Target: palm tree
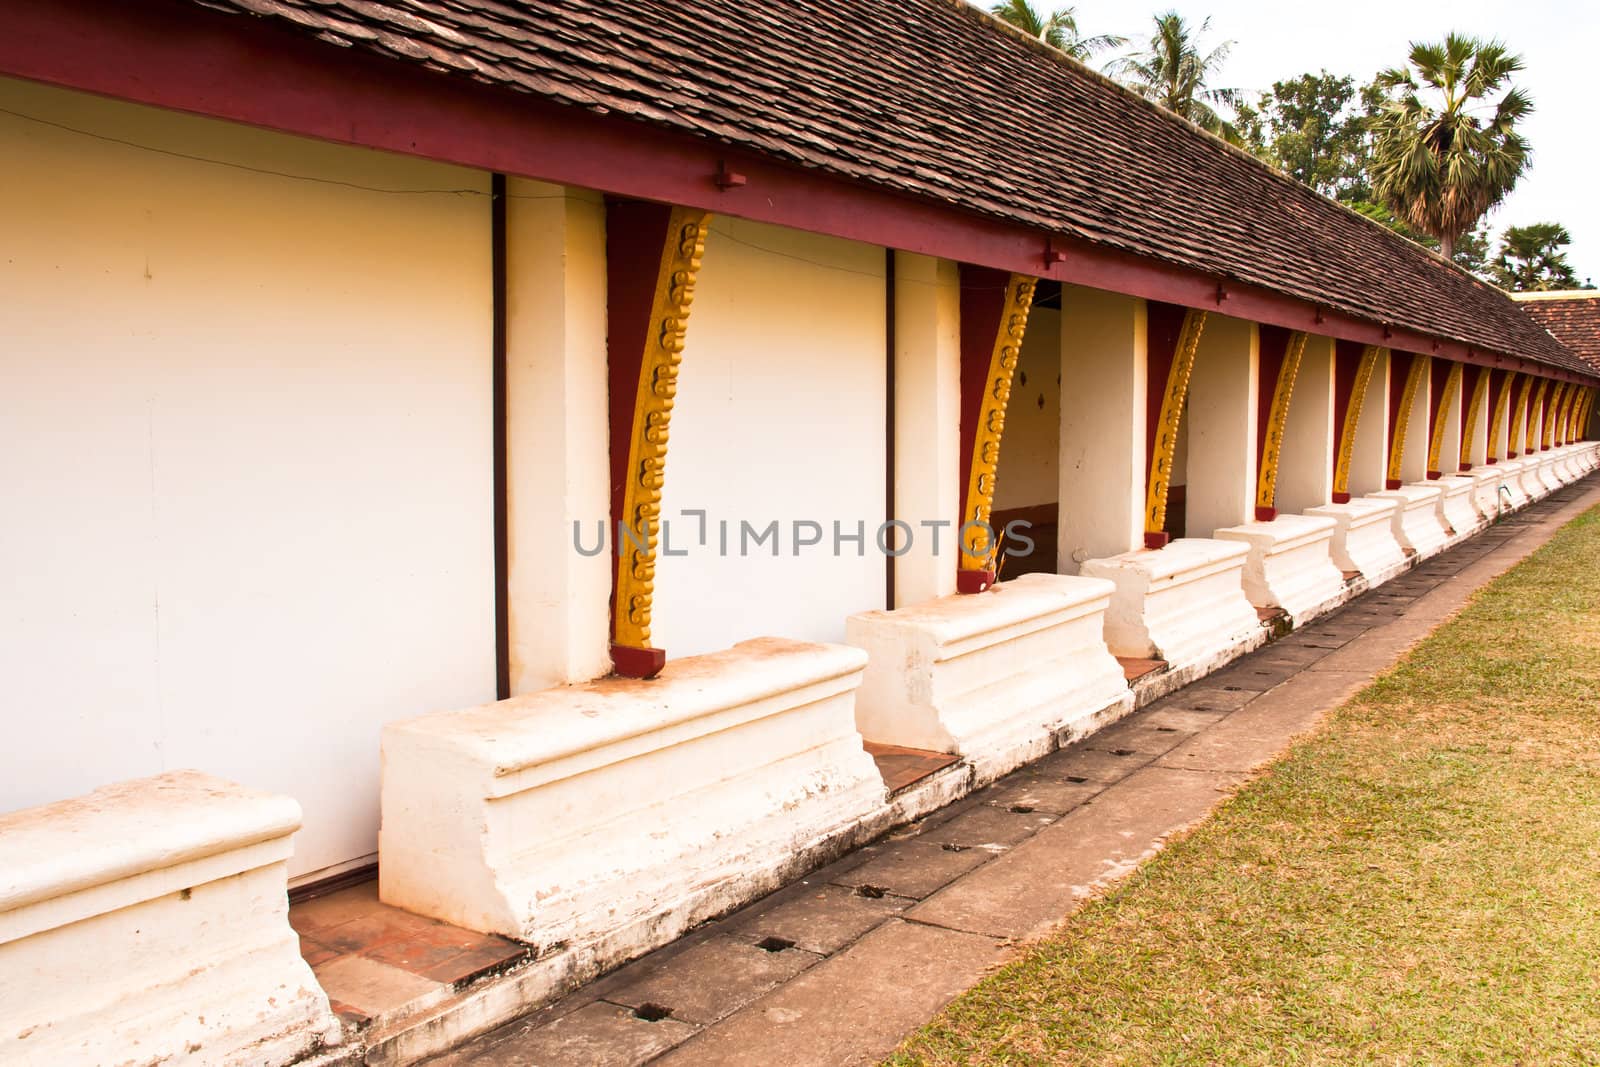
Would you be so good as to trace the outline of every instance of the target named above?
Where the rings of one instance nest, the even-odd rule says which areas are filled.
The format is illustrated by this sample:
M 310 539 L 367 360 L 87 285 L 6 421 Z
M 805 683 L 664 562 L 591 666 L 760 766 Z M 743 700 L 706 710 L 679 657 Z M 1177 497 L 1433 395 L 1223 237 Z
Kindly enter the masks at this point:
M 1578 279 L 1563 250 L 1572 242 L 1570 232 L 1560 223 L 1537 223 L 1526 226 L 1511 226 L 1503 234 L 1498 255 L 1490 266 L 1492 279 L 1502 288 L 1511 291 L 1548 291 L 1580 288 Z
M 1098 52 L 1123 45 L 1127 39 L 1116 35 L 1104 34 L 1085 37 L 1079 31 L 1073 6 L 1044 16 L 1027 0 L 1003 0 L 990 8 L 991 13 L 1014 27 L 1075 59 L 1085 62 Z
M 1209 17 L 1195 30 L 1175 10 L 1154 16 L 1155 30 L 1148 49 L 1127 59 L 1121 69 L 1124 80 L 1135 91 L 1207 130 L 1236 143 L 1241 141 L 1237 130 L 1222 118 L 1211 104 L 1235 106 L 1238 90 L 1208 88 L 1207 80 L 1229 56 L 1233 42 L 1224 42 L 1209 52 L 1200 51 L 1198 38 L 1210 29 Z
M 1443 256 L 1451 257 L 1457 239 L 1506 196 L 1530 163 L 1530 147 L 1514 126 L 1534 109 L 1529 96 L 1517 87 L 1508 87 L 1496 102 L 1491 100 L 1523 65 L 1521 58 L 1508 53 L 1502 43 L 1451 33 L 1442 44 L 1412 44 L 1408 67 L 1381 72 L 1376 82 L 1388 97 L 1372 120 L 1371 176 L 1375 195 L 1412 228 L 1438 238 Z

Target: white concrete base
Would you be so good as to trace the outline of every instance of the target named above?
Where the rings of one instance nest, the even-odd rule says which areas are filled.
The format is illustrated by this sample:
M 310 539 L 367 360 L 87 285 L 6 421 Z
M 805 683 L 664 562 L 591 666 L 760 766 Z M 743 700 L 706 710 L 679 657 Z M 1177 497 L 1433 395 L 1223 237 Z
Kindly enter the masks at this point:
M 1474 500 L 1477 487 L 1476 480 L 1469 475 L 1444 475 L 1428 484 L 1439 486 L 1443 491 L 1439 507 L 1440 519 L 1450 532 L 1448 544 L 1454 544 L 1466 539 L 1479 532 L 1487 525 L 1487 520 L 1480 515 Z
M 287 915 L 287 862 L 301 810 L 292 799 L 255 792 L 191 770 L 107 786 L 78 798 L 0 816 L 0 1061 L 9 1065 L 140 1064 L 274 1065 L 288 1063 L 339 1040 L 340 1027 L 300 951 Z
M 1060 743 L 1083 736 L 1132 708 L 1132 695 L 1121 668 L 1104 642 L 1105 615 L 1115 586 L 1096 578 L 1032 574 L 999 584 L 983 594 L 949 596 L 893 611 L 875 611 L 852 616 L 847 623 L 847 640 L 868 652 L 868 665 L 855 704 L 857 729 L 870 741 L 963 755 L 972 764 L 980 784 L 1050 752 Z
M 851 832 L 885 801 L 884 785 L 855 728 L 853 699 L 868 658 L 860 649 L 767 638 L 743 642 L 726 651 L 673 661 L 654 680 L 609 679 L 534 693 L 472 709 L 427 715 L 385 726 L 379 897 L 387 903 L 477 930 L 499 933 L 544 947 L 607 942 L 606 959 L 625 959 L 773 887 L 834 835 Z
M 1554 469 L 1554 457 L 1551 452 L 1541 452 L 1537 454 L 1537 465 L 1535 476 L 1541 490 L 1539 494 L 1541 498 L 1561 488 L 1563 484 Z
M 1496 521 L 1503 511 L 1509 512 L 1515 506 L 1499 491 L 1504 479 L 1504 471 L 1499 463 L 1492 465 L 1477 465 L 1466 475 L 1473 479 L 1474 485 L 1472 496 L 1473 505 L 1478 515 L 1486 524 Z
M 1214 531 L 1217 539 L 1242 541 L 1250 546 L 1243 572 L 1243 590 L 1254 607 L 1284 610 L 1296 627 L 1338 605 L 1349 596 L 1340 568 L 1331 559 L 1331 543 L 1339 525 L 1337 520 L 1329 516 L 1284 514 L 1269 522 L 1255 522 Z
M 1523 475 L 1526 464 L 1521 457 L 1500 461 L 1491 468 L 1500 472 L 1501 488 L 1499 492 L 1499 501 L 1511 511 L 1521 510 L 1532 501 L 1523 485 Z
M 1106 642 L 1115 656 L 1165 659 L 1171 673 L 1203 673 L 1211 664 L 1234 657 L 1264 642 L 1267 633 L 1243 589 L 1243 571 L 1250 549 L 1244 542 L 1209 539 L 1178 539 L 1159 550 L 1139 550 L 1103 559 L 1086 560 L 1081 569 L 1083 576 L 1110 579 L 1116 586 L 1106 618 Z
M 1519 475 L 1519 485 L 1530 503 L 1536 502 L 1549 492 L 1539 476 L 1540 459 L 1537 452 L 1520 457 L 1517 461 L 1521 465 Z
M 1307 515 L 1330 517 L 1336 521 L 1336 528 L 1330 543 L 1330 554 L 1335 566 L 1345 573 L 1358 572 L 1370 589 L 1389 580 L 1406 569 L 1409 560 L 1395 533 L 1395 518 L 1401 508 L 1398 500 L 1357 497 L 1346 503 L 1332 503 L 1307 509 Z
M 1428 558 L 1443 550 L 1448 542 L 1448 534 L 1440 513 L 1443 489 L 1433 483 L 1415 483 L 1393 490 L 1380 491 L 1369 495 L 1381 499 L 1391 499 L 1399 502 L 1401 508 L 1394 514 L 1393 527 L 1394 534 L 1401 547 L 1414 553 L 1419 560 Z

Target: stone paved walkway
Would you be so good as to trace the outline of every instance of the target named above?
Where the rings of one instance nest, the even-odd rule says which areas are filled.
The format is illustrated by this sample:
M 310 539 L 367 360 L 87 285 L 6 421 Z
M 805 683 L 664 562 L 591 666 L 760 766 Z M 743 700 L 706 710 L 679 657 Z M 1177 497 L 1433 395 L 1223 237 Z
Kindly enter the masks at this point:
M 778 1064 L 793 1066 L 874 1063 L 1024 941 L 1044 935 L 1091 895 L 1129 872 L 1174 833 L 1200 820 L 1225 795 L 1462 606 L 1473 592 L 1542 545 L 1560 525 L 1600 500 L 1600 487 L 1591 479 L 1572 486 L 1279 641 L 1117 723 L 841 860 L 719 922 L 714 923 L 434 1062 L 455 1065 L 669 1065 Z

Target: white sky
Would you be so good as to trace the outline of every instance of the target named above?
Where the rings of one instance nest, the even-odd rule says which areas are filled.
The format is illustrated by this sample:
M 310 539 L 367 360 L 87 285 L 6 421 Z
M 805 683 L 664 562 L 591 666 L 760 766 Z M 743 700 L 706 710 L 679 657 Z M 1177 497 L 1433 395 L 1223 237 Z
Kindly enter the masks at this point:
M 1532 95 L 1536 111 L 1522 126 L 1533 147 L 1533 163 L 1507 201 L 1489 216 L 1494 234 L 1506 226 L 1548 221 L 1564 223 L 1574 236 L 1568 255 L 1579 276 L 1600 282 L 1600 123 L 1595 113 L 1596 43 L 1600 41 L 1600 1 L 1586 0 L 1350 0 L 1328 5 L 1297 4 L 1286 0 L 1153 0 L 1147 5 L 1118 0 L 1036 1 L 1041 11 L 1076 6 L 1079 28 L 1084 34 L 1119 33 L 1142 45 L 1148 41 L 1151 13 L 1173 7 L 1195 24 L 1210 15 L 1212 28 L 1201 44 L 1236 43 L 1215 84 L 1249 90 L 1268 89 L 1273 81 L 1324 68 L 1365 81 L 1382 68 L 1403 63 L 1411 40 L 1436 41 L 1451 30 L 1500 39 L 1527 63 L 1517 82 Z

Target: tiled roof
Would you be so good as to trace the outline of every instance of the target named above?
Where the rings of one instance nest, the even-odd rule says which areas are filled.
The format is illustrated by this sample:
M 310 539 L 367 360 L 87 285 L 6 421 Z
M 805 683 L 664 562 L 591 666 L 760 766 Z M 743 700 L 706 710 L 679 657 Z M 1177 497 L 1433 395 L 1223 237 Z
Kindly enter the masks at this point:
M 1358 317 L 1583 371 L 1591 370 L 1532 324 L 1504 294 L 1405 240 L 1302 186 L 959 0 L 629 0 L 193 0 L 209 8 L 260 15 L 333 43 L 600 113 L 616 114 L 758 152 L 766 156 L 1318 303 Z
M 1600 291 L 1573 291 L 1567 292 L 1517 294 L 1516 298 L 1526 313 L 1570 350 L 1582 358 L 1596 371 L 1600 371 Z

